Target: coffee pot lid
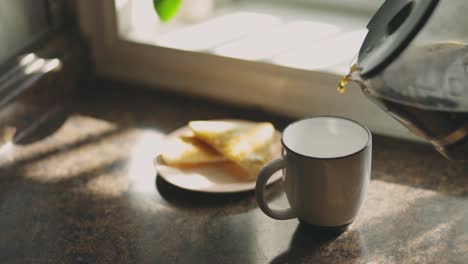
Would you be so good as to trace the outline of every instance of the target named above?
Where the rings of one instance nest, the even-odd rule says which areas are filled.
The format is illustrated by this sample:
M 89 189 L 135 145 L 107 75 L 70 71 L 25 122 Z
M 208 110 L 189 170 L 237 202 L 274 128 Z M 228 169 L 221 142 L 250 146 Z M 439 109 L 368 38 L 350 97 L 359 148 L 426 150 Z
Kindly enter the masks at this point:
M 360 49 L 358 57 L 358 62 L 360 75 L 364 78 L 370 78 L 379 73 L 393 61 L 404 50 L 417 34 L 424 26 L 430 17 L 440 0 L 386 0 L 375 14 L 367 25 L 368 31 L 367 35 Z

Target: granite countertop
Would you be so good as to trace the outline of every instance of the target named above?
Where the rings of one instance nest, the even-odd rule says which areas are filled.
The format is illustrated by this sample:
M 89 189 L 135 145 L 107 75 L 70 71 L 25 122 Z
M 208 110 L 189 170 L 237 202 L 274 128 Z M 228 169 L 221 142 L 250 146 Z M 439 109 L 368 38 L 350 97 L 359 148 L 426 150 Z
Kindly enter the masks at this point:
M 296 220 L 278 221 L 269 218 L 258 209 L 253 192 L 234 194 L 206 194 L 186 191 L 173 186 L 157 176 L 152 164 L 164 135 L 194 119 L 235 118 L 273 122 L 279 130 L 292 120 L 265 113 L 257 109 L 241 109 L 212 104 L 206 101 L 168 94 L 134 89 L 122 89 L 118 83 L 101 82 L 97 86 L 82 93 L 68 109 L 65 116 L 51 121 L 47 136 L 3 150 L 0 163 L 0 263 L 353 263 L 468 263 L 468 164 L 449 162 L 426 145 L 378 136 L 374 136 L 374 148 L 372 178 L 365 202 L 355 222 L 342 235 L 334 236 L 308 230 Z M 268 192 L 269 199 L 278 207 L 286 203 L 280 182 L 271 186 Z

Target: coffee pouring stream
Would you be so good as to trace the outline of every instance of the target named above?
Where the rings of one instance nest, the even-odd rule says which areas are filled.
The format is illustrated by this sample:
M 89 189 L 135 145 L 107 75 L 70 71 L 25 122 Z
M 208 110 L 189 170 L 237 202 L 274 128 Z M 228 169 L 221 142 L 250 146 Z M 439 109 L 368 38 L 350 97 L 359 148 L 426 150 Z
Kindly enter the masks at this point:
M 408 0 L 402 1 L 386 0 L 367 25 L 369 30 L 359 52 L 357 63 L 338 85 L 341 92 L 348 81 L 355 81 L 360 85 L 364 94 L 371 100 L 413 132 L 429 141 L 441 154 L 450 159 L 468 161 L 468 45 L 468 16 L 464 15 L 468 8 L 468 1 L 460 0 Z

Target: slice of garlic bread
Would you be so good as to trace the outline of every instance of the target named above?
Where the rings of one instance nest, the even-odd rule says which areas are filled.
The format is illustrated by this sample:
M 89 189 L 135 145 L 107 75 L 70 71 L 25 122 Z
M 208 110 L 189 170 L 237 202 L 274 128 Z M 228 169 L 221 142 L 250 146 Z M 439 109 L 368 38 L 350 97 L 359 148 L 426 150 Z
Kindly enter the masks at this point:
M 213 148 L 209 145 L 202 141 L 194 137 L 193 134 L 184 134 L 180 137 L 171 139 L 168 145 L 165 150 L 160 157 L 165 164 L 171 166 L 192 166 L 217 162 L 227 161 L 228 159 Z
M 196 137 L 204 141 L 230 160 L 236 163 L 246 171 L 246 178 L 254 180 L 264 165 L 272 158 L 271 147 L 273 141 L 275 130 L 271 123 L 252 123 L 232 121 L 193 121 L 188 124 Z

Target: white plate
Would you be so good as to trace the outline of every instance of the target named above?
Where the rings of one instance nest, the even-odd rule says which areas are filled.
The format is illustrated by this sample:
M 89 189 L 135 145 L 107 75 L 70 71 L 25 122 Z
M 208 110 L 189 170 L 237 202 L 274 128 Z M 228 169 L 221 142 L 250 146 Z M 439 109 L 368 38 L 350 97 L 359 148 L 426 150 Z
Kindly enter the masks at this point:
M 233 172 L 225 169 L 226 164 L 222 163 L 215 164 L 211 164 L 189 168 L 183 168 L 171 167 L 164 164 L 158 156 L 155 160 L 155 164 L 156 170 L 161 177 L 170 183 L 181 188 L 194 191 L 214 193 L 229 193 L 247 191 L 255 189 L 255 181 L 244 181 L 235 176 Z M 279 158 L 281 155 L 281 136 L 279 131 L 276 131 L 274 140 L 272 145 L 273 159 Z M 176 137 L 189 131 L 189 127 L 185 126 L 169 134 L 167 138 Z M 282 175 L 281 171 L 277 171 L 270 179 L 268 185 L 281 179 Z M 240 120 L 236 122 L 250 122 Z M 169 145 L 165 147 L 171 147 Z

